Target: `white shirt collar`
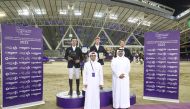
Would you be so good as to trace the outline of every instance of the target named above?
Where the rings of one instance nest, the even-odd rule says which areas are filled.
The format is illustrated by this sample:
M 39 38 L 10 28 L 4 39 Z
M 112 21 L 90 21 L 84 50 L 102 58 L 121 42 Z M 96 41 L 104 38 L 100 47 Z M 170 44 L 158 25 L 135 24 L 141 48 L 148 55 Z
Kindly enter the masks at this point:
M 72 46 L 72 48 L 75 52 L 76 47 L 77 46 Z
M 94 46 L 98 49 L 97 50 L 99 49 L 99 45 L 94 44 L 96 45 Z

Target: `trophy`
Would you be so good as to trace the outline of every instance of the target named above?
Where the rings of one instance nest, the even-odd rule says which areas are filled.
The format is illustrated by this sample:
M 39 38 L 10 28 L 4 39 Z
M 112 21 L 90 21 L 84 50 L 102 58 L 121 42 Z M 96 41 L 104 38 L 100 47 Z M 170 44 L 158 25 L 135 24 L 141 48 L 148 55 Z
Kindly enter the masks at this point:
M 75 51 L 71 51 L 69 54 L 69 57 L 73 58 L 72 59 L 72 60 L 76 60 L 77 56 Z
M 99 57 L 99 59 L 104 59 L 105 57 L 103 52 L 99 52 L 101 53 L 98 53 Z
M 75 51 L 70 51 L 69 56 L 70 57 L 72 58 L 72 62 L 73 60 L 76 64 L 80 63 L 79 57 L 77 55 Z
M 83 54 L 87 54 L 88 52 L 88 48 L 86 47 L 82 47 L 82 49 L 81 49 Z

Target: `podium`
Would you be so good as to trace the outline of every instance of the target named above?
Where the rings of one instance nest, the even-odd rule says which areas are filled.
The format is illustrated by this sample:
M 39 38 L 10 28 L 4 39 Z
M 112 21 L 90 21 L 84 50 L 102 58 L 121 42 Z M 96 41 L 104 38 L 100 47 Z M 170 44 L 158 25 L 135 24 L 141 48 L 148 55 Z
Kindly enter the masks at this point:
M 85 98 L 82 94 L 78 96 L 76 93 L 76 91 L 73 91 L 73 95 L 72 98 L 69 94 L 68 96 L 68 92 L 61 92 L 56 95 L 57 106 L 64 108 L 79 108 L 84 106 L 84 102 Z
M 56 95 L 57 105 L 58 106 L 62 108 L 79 108 L 84 107 L 85 95 L 85 91 L 82 91 L 81 95 L 77 96 L 76 92 L 74 90 L 73 95 L 72 97 L 68 95 L 68 92 L 61 92 Z M 105 107 L 111 105 L 112 105 L 112 90 L 110 89 L 103 89 L 102 91 L 101 89 L 100 96 L 100 105 L 101 107 Z M 130 97 L 130 104 L 133 105 L 136 103 L 136 96 L 135 94 L 131 94 Z

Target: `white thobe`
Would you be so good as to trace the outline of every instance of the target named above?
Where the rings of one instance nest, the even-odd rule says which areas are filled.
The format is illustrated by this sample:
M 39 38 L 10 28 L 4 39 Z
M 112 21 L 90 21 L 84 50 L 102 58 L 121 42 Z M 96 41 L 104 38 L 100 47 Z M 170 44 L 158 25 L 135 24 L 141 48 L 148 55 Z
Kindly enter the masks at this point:
M 85 104 L 84 109 L 100 109 L 100 90 L 99 86 L 102 85 L 103 85 L 103 72 L 101 64 L 96 61 L 92 62 L 88 61 L 89 62 L 86 62 L 84 66 L 83 77 L 83 85 L 87 85 L 86 91 L 85 94 Z M 92 76 L 92 73 L 95 73 L 95 77 Z M 93 68 L 91 67 L 93 66 Z M 92 66 L 91 65 L 92 63 Z
M 130 87 L 129 78 L 130 66 L 130 62 L 128 58 L 124 57 L 115 57 L 117 58 L 113 58 L 111 63 L 112 73 L 113 73 L 112 78 L 112 89 L 113 103 L 113 107 L 116 108 L 129 108 L 130 106 Z M 125 77 L 122 79 L 121 79 L 118 77 L 122 74 L 124 74 Z

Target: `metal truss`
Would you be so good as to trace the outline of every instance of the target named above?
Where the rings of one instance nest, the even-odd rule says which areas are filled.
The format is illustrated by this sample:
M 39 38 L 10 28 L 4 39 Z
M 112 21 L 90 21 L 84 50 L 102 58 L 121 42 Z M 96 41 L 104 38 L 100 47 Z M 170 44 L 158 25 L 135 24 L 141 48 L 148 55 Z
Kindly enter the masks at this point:
M 125 41 L 125 46 L 130 38 L 131 37 L 133 37 L 138 43 L 138 44 L 142 46 L 142 45 L 134 35 L 134 33 L 143 21 L 143 19 L 139 21 L 138 22 L 135 26 L 133 30 L 132 29 L 129 36 Z
M 98 35 L 102 32 L 104 33 L 108 40 L 111 45 L 115 45 L 114 44 L 105 30 L 109 30 L 121 32 L 128 33 L 126 34 L 130 33 L 129 37 L 134 37 L 134 38 L 138 43 L 141 47 L 142 45 L 138 40 L 133 34 L 133 32 L 137 31 L 141 33 L 143 33 L 147 31 L 149 31 L 149 29 L 144 27 L 139 27 L 140 23 L 137 23 L 137 25 L 131 26 L 130 27 L 126 25 L 118 23 L 107 21 L 102 20 L 104 19 L 88 19 L 86 18 L 72 19 L 72 21 L 68 20 L 70 19 L 65 19 L 59 20 L 59 18 L 56 19 L 55 17 L 46 20 L 38 18 L 39 19 L 35 19 L 35 24 L 33 20 L 29 21 L 28 20 L 28 25 L 38 25 L 39 27 L 48 26 L 65 26 L 70 28 L 67 28 L 72 30 L 79 41 L 80 44 L 83 45 L 80 39 L 77 34 L 73 28 L 73 27 L 77 27 L 94 28 L 99 28 L 100 30 L 98 34 L 96 35 Z M 25 23 L 21 20 L 23 19 L 14 19 L 15 22 L 11 22 L 10 20 L 6 21 L 6 23 L 23 24 Z M 56 51 L 60 46 L 61 44 L 64 39 L 64 38 L 68 31 L 63 35 L 63 36 L 59 43 L 58 44 L 56 48 Z M 49 49 L 53 49 L 52 48 L 49 43 L 46 39 L 45 37 L 43 38 L 45 42 Z M 94 44 L 94 43 L 95 42 L 91 43 Z
M 32 18 L 31 21 L 34 22 L 32 23 L 36 25 L 34 26 L 38 28 L 38 24 L 36 22 L 35 15 L 33 10 L 34 10 L 32 6 L 31 8 L 30 2 L 26 2 L 28 1 L 24 2 L 23 1 L 24 6 L 29 10 L 30 10 L 32 14 Z M 52 50 L 52 47 L 51 46 L 44 35 L 42 35 L 42 37 L 44 41 L 49 49 L 50 50 Z M 28 23 L 28 22 L 27 21 L 27 23 Z
M 69 26 L 62 38 L 56 47 L 56 50 L 59 49 L 59 48 L 61 44 L 62 42 L 63 44 L 63 39 L 64 41 L 65 37 L 69 31 L 69 30 L 73 31 L 76 37 L 77 37 L 77 41 L 78 40 L 80 45 L 83 46 L 83 44 L 80 39 L 78 35 L 76 33 L 72 26 Z
M 188 15 L 187 17 L 177 22 L 177 24 L 173 25 L 169 25 L 164 29 L 169 30 L 179 30 L 181 34 L 182 33 L 183 33 L 190 30 L 189 29 L 189 28 L 187 24 L 187 19 L 188 21 L 189 17 Z
M 77 19 L 73 19 L 71 22 L 73 23 L 70 25 L 75 26 L 89 27 L 98 28 L 102 28 L 110 30 L 123 32 L 128 33 L 134 29 L 134 27 L 132 26 L 130 27 L 126 25 L 119 23 L 108 21 L 107 21 L 104 23 L 103 24 L 104 20 L 100 19 L 81 18 Z M 62 18 L 55 18 L 54 16 L 54 19 L 50 17 L 50 19 L 45 20 L 43 20 L 47 18 L 40 18 L 36 19 L 36 23 L 37 25 L 41 27 L 44 26 L 69 26 L 70 24 L 70 23 L 69 19 L 64 18 L 66 19 L 59 20 Z M 25 24 L 22 19 L 14 19 L 14 22 L 13 22 L 10 20 L 5 21 L 5 23 L 18 24 Z M 149 31 L 149 29 L 145 27 L 138 27 L 138 29 L 144 32 Z M 29 25 L 35 25 L 35 23 L 33 21 L 29 21 L 28 24 Z

